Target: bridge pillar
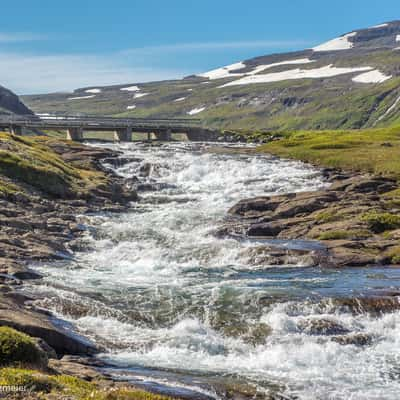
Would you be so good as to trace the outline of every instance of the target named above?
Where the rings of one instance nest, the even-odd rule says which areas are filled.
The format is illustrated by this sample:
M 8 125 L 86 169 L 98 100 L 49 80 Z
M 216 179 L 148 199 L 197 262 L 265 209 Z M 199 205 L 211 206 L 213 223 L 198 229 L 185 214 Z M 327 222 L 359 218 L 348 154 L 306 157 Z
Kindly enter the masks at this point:
M 16 125 L 11 125 L 10 129 L 10 133 L 14 135 L 18 135 L 18 136 L 22 135 L 22 126 Z
M 124 129 L 119 129 L 115 130 L 114 134 L 114 138 L 116 141 L 123 142 L 128 142 L 132 141 L 132 129 L 130 128 L 122 128 Z
M 67 129 L 67 140 L 78 141 L 84 140 L 83 139 L 83 131 L 81 127 L 75 127 Z
M 155 137 L 156 135 L 157 140 L 166 141 L 171 141 L 172 139 L 172 133 L 170 129 L 165 129 L 167 130 L 162 130 L 155 132 Z

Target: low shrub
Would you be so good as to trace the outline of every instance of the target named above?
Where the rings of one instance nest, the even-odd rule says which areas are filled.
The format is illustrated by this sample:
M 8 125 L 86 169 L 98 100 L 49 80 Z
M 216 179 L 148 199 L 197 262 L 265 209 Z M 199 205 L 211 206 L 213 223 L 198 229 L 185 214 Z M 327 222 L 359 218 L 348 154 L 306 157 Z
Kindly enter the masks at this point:
M 364 215 L 361 219 L 368 224 L 369 228 L 375 233 L 380 233 L 400 228 L 400 215 L 388 213 L 371 212 Z
M 25 363 L 43 365 L 46 358 L 45 354 L 39 349 L 33 339 L 27 335 L 8 327 L 0 327 L 0 365 L 4 365 L 16 363 Z

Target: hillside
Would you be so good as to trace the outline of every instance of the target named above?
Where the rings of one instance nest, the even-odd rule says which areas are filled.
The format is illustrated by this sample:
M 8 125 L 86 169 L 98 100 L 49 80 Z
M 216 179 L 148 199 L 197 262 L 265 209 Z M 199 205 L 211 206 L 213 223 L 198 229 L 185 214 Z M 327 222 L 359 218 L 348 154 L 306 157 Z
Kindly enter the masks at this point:
M 32 114 L 32 111 L 24 105 L 18 97 L 18 96 L 8 89 L 0 85 L 0 114 L 8 114 L 12 113 L 19 114 Z
M 59 93 L 24 96 L 23 100 L 37 113 L 52 112 L 103 114 L 136 117 L 172 117 L 195 116 L 202 119 L 205 125 L 212 127 L 264 129 L 322 129 L 376 127 L 400 123 L 400 20 L 364 29 L 356 30 L 314 48 L 291 53 L 268 55 L 248 60 L 180 80 L 145 83 L 134 83 L 116 86 L 83 88 L 76 90 L 72 93 Z

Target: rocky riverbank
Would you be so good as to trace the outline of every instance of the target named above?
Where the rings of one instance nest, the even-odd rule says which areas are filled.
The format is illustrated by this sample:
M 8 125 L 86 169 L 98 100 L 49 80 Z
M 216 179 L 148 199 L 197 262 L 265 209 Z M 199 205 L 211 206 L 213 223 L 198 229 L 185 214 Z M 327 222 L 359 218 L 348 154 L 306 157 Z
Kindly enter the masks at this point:
M 137 200 L 137 193 L 129 184 L 102 166 L 101 160 L 108 159 L 111 163 L 119 159 L 120 154 L 114 151 L 86 146 L 48 138 L 29 139 L 0 134 L 0 223 L 1 227 L 0 240 L 0 366 L 5 367 L 9 364 L 29 366 L 29 370 L 18 370 L 7 368 L 0 368 L 0 386 L 44 386 L 47 393 L 55 390 L 60 384 L 57 379 L 63 376 L 71 380 L 73 375 L 78 379 L 75 383 L 87 394 L 96 393 L 101 399 L 109 395 L 108 390 L 126 392 L 126 385 L 113 383 L 106 375 L 99 373 L 91 356 L 100 350 L 95 345 L 72 333 L 61 321 L 57 321 L 51 314 L 35 306 L 32 299 L 20 293 L 19 289 L 25 280 L 40 279 L 40 275 L 28 268 L 29 263 L 69 258 L 81 245 L 81 237 L 88 227 L 81 223 L 80 217 L 93 212 L 119 212 L 128 209 L 131 202 Z M 79 383 L 79 378 L 89 381 L 102 381 L 86 388 L 84 382 Z M 11 394 L 16 398 L 27 398 L 25 392 Z M 64 390 L 74 392 L 74 388 L 66 384 Z M 148 395 L 135 392 L 135 396 L 144 397 Z M 34 339 L 34 348 L 27 345 Z M 30 393 L 29 398 L 36 398 L 34 393 Z M 9 348 L 14 350 L 7 354 Z
M 396 180 L 367 174 L 348 174 L 332 169 L 325 169 L 324 172 L 330 185 L 325 189 L 313 192 L 295 193 L 242 200 L 229 210 L 229 216 L 224 226 L 218 231 L 218 235 L 230 235 L 241 238 L 275 240 L 303 240 L 318 241 L 321 246 L 296 250 L 284 250 L 272 241 L 267 245 L 260 245 L 259 252 L 252 255 L 259 259 L 268 257 L 268 262 L 274 264 L 287 263 L 289 259 L 303 258 L 309 266 L 336 267 L 380 265 L 400 264 L 400 217 L 399 190 Z
M 113 212 L 126 211 L 137 198 L 136 190 L 157 192 L 166 185 L 151 179 L 151 171 L 156 170 L 154 164 L 113 151 L 44 138 L 28 139 L 0 135 L 0 151 L 4 152 L 0 165 L 0 223 L 2 227 L 0 239 L 0 327 L 0 354 L 11 339 L 16 349 L 20 340 L 26 346 L 28 341 L 31 350 L 21 352 L 35 356 L 10 361 L 29 364 L 29 370 L 23 371 L 0 367 L 0 386 L 23 380 L 39 385 L 44 384 L 49 395 L 61 388 L 77 399 L 86 398 L 74 391 L 78 387 L 84 388 L 85 396 L 96 393 L 93 398 L 105 399 L 115 392 L 124 399 L 152 396 L 135 393 L 132 397 L 120 393 L 134 389 L 125 382 L 117 383 L 100 368 L 105 365 L 92 356 L 103 349 L 73 334 L 68 326 L 37 306 L 37 302 L 18 291 L 25 279 L 40 279 L 41 275 L 27 267 L 32 262 L 72 258 L 74 251 L 82 249 L 85 232 L 91 228 L 85 225 L 85 214 L 108 211 Z M 395 179 L 356 173 L 347 174 L 333 169 L 325 169 L 323 173 L 329 186 L 318 191 L 259 197 L 241 201 L 231 208 L 224 225 L 216 234 L 223 236 L 233 236 L 239 240 L 255 240 L 260 245 L 242 248 L 251 265 L 300 264 L 310 266 L 333 267 L 397 264 L 399 260 L 399 190 Z M 308 335 L 327 338 L 341 345 L 367 346 L 375 339 L 369 334 L 352 330 L 336 321 L 323 317 L 299 321 L 298 330 Z M 398 310 L 398 291 L 385 291 L 363 298 L 336 298 L 337 307 L 349 309 L 353 313 L 376 314 Z M 264 324 L 248 327 L 239 325 L 231 327 L 214 326 L 228 336 L 240 337 L 254 347 L 264 343 L 274 329 Z M 257 394 L 254 388 L 230 387 L 227 379 L 207 382 L 224 398 L 250 398 Z M 120 166 L 134 160 L 139 162 L 138 176 L 124 180 L 103 165 Z M 260 299 L 260 306 L 267 304 L 271 299 Z M 18 331 L 3 331 L 7 326 Z M 0 358 L 0 366 L 6 366 L 6 362 Z M 31 339 L 17 335 L 28 334 Z M 79 379 L 72 385 L 70 379 Z M 280 396 L 271 395 L 274 400 Z

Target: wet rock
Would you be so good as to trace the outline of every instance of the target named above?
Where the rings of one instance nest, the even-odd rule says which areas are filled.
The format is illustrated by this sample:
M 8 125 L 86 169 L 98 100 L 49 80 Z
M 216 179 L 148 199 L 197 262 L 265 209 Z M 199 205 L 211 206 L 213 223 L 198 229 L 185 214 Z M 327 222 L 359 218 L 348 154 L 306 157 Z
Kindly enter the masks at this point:
M 40 279 L 44 276 L 36 272 L 31 269 L 21 265 L 13 265 L 8 267 L 8 273 L 12 276 L 20 280 L 31 280 Z
M 385 296 L 372 296 L 368 297 L 348 298 L 334 299 L 333 302 L 337 306 L 339 310 L 345 311 L 349 311 L 355 314 L 359 314 L 368 313 L 375 315 L 379 315 L 385 313 L 392 312 L 400 310 L 400 293 L 394 293 L 396 294 Z
M 134 162 L 138 162 L 143 161 L 140 159 L 135 157 L 129 158 L 131 157 L 108 157 L 101 160 L 103 163 L 112 165 L 114 168 L 118 168 L 130 163 Z
M 35 338 L 35 341 L 40 350 L 45 353 L 48 359 L 57 359 L 57 354 L 53 348 L 46 343 L 43 339 L 39 338 Z
M 4 295 L 0 295 L 0 326 L 8 326 L 34 337 L 41 338 L 59 354 L 93 354 L 98 351 L 96 347 L 88 341 L 84 340 L 76 335 L 71 336 L 71 334 L 60 327 L 56 327 L 46 315 L 26 309 L 23 304 L 17 304 L 14 299 L 5 298 Z
M 319 264 L 324 267 L 334 268 L 341 267 L 379 265 L 392 264 L 393 260 L 397 260 L 399 234 L 394 230 L 385 233 L 385 240 L 372 230 L 363 217 L 367 213 L 372 211 L 383 214 L 387 213 L 389 207 L 392 214 L 400 210 L 395 203 L 386 202 L 385 193 L 391 191 L 397 187 L 396 182 L 392 179 L 367 175 L 359 175 L 347 176 L 336 171 L 326 171 L 327 176 L 331 179 L 338 176 L 328 189 L 313 192 L 293 193 L 285 195 L 268 196 L 242 200 L 231 208 L 226 223 L 215 233 L 220 236 L 239 236 L 275 238 L 288 240 L 297 239 L 311 239 L 322 240 L 328 252 L 319 254 Z
M 317 210 L 324 208 L 327 204 L 338 200 L 337 196 L 335 192 L 308 192 L 306 193 L 302 193 L 296 194 L 296 196 L 288 202 L 284 202 L 277 207 L 274 214 L 275 218 L 289 218 L 297 216 L 303 214 L 309 214 Z
M 142 177 L 148 177 L 150 176 L 153 169 L 153 165 L 151 163 L 147 163 L 147 162 L 140 166 L 139 171 L 139 175 Z
M 370 345 L 372 342 L 372 338 L 370 335 L 363 333 L 355 333 L 353 334 L 344 335 L 336 336 L 332 336 L 331 340 L 342 345 L 350 345 L 363 346 Z
M 250 212 L 256 212 L 263 213 L 266 211 L 273 211 L 280 205 L 283 200 L 295 197 L 295 193 L 290 195 L 279 196 L 269 197 L 259 197 L 252 199 L 246 199 L 239 202 L 229 210 L 229 214 L 235 215 L 244 216 Z
M 281 224 L 274 222 L 276 223 L 266 223 L 254 224 L 249 227 L 247 231 L 247 235 L 251 237 L 251 236 L 262 237 L 274 237 L 278 235 L 283 229 L 282 225 L 279 225 Z
M 298 324 L 298 328 L 305 333 L 312 335 L 341 335 L 350 333 L 350 331 L 339 323 L 333 320 L 324 318 L 320 319 L 313 318 L 311 319 L 307 319 L 301 320 Z
M 97 379 L 101 379 L 105 376 L 99 372 L 93 367 L 76 362 L 72 361 L 68 357 L 64 357 L 60 360 L 54 359 L 49 360 L 49 367 L 55 371 L 60 374 L 72 375 L 79 378 L 84 380 L 91 381 Z

